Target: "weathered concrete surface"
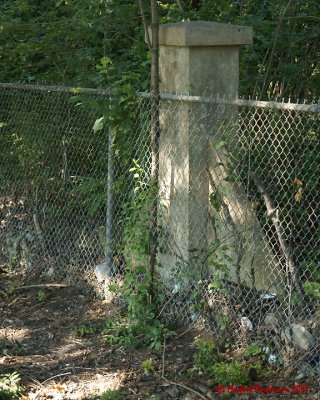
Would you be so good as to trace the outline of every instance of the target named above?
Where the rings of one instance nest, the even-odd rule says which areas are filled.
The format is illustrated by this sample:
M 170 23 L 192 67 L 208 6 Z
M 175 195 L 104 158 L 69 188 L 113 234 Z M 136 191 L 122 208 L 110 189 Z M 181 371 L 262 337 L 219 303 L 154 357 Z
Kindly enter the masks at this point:
M 220 142 L 212 136 L 209 140 L 209 183 L 210 187 L 209 192 L 215 196 L 215 200 L 219 203 L 217 209 L 211 207 L 209 213 L 211 222 L 208 239 L 209 243 L 215 240 L 219 240 L 228 247 L 227 253 L 230 258 L 226 259 L 229 273 L 229 279 L 235 282 L 244 284 L 249 287 L 272 292 L 280 292 L 284 276 L 280 279 L 280 273 L 276 266 L 277 264 L 272 256 L 272 251 L 256 216 L 255 204 L 250 202 L 242 185 L 238 182 L 229 181 L 228 177 L 231 169 L 236 167 L 225 146 L 216 146 Z
M 237 46 L 245 44 L 252 44 L 253 40 L 253 34 L 252 27 L 242 26 L 212 22 L 213 21 L 185 21 L 187 22 L 162 24 L 160 27 L 159 34 L 159 42 L 160 46 L 180 46 L 184 47 L 207 46 Z
M 214 185 L 222 185 L 212 166 L 217 156 L 212 147 L 221 139 L 220 125 L 224 118 L 230 123 L 237 118 L 237 110 L 229 110 L 226 105 L 222 114 L 217 117 L 212 114 L 215 106 L 179 101 L 162 101 L 160 111 L 161 136 L 160 141 L 160 167 L 159 178 L 163 220 L 161 221 L 162 231 L 160 247 L 159 262 L 164 267 L 160 270 L 168 279 L 177 264 L 191 279 L 202 279 L 208 274 L 207 265 L 207 251 L 210 241 L 221 238 L 230 227 L 226 225 L 221 214 L 212 212 L 209 202 L 209 197 Z M 218 94 L 234 97 L 238 94 L 239 74 L 239 45 L 252 43 L 252 28 L 210 22 L 183 22 L 160 26 L 160 88 L 162 92 L 190 95 L 205 95 L 214 97 Z M 243 190 L 229 183 L 229 203 L 226 207 L 233 210 L 233 225 L 235 229 L 233 237 L 227 244 L 235 247 L 229 251 L 231 259 L 229 267 L 231 279 L 237 281 L 239 276 L 244 283 L 251 284 L 250 274 L 255 273 L 254 284 L 258 289 L 272 290 L 275 286 L 268 277 L 273 266 L 272 261 L 267 260 L 267 250 L 260 231 L 255 236 L 258 240 L 252 240 L 252 232 L 240 237 L 237 232 L 243 229 L 244 217 L 248 218 L 247 223 L 256 225 L 257 221 L 253 212 L 248 212 L 248 205 L 243 198 Z M 214 236 L 211 224 L 211 218 L 215 218 L 218 229 L 218 237 Z M 239 248 L 239 239 L 248 243 Z

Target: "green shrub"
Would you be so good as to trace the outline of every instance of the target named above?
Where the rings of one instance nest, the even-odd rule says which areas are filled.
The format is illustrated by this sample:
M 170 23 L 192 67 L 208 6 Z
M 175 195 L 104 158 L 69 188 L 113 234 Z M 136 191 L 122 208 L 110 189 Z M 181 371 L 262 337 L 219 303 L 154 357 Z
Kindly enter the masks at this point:
M 22 392 L 23 388 L 21 384 L 20 383 L 20 377 L 18 373 L 16 372 L 12 372 L 14 373 L 8 374 L 0 375 L 0 399 L 3 400 L 17 400 L 21 399 Z

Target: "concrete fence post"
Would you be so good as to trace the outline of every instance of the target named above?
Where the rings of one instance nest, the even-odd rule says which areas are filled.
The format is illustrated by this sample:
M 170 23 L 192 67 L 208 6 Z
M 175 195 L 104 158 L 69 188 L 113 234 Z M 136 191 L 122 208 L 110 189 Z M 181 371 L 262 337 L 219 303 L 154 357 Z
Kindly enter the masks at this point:
M 218 138 L 222 118 L 236 118 L 237 110 L 231 111 L 217 117 L 210 115 L 209 105 L 176 100 L 169 101 L 163 100 L 160 106 L 160 125 L 161 129 L 159 181 L 160 187 L 161 206 L 167 234 L 159 236 L 165 238 L 167 246 L 160 244 L 159 262 L 163 267 L 163 275 L 169 278 L 175 265 L 180 264 L 180 268 L 190 268 L 193 279 L 201 279 L 206 272 L 205 257 L 201 257 L 201 251 L 205 252 L 208 247 L 210 233 L 209 214 L 210 177 L 209 164 L 212 160 L 212 146 Z M 210 22 L 182 22 L 161 25 L 159 34 L 160 54 L 160 91 L 165 93 L 198 96 L 211 96 L 215 98 L 219 95 L 234 98 L 238 95 L 239 73 L 239 53 L 240 45 L 252 43 L 253 34 L 251 27 L 239 26 Z M 270 282 L 262 282 L 264 277 L 259 276 L 259 281 L 263 287 L 270 286 Z M 248 265 L 241 274 L 246 276 L 250 274 Z M 235 275 L 236 266 L 233 264 L 233 280 L 237 280 Z M 240 258 L 232 252 L 233 258 Z M 222 225 L 220 220 L 220 230 L 224 229 Z M 246 259 L 252 258 L 250 253 Z M 238 195 L 233 193 L 234 198 Z
M 164 270 L 168 272 L 168 266 L 181 262 L 200 272 L 203 265 L 199 253 L 208 247 L 208 209 L 209 205 L 208 148 L 209 133 L 212 129 L 212 119 L 210 127 L 206 105 L 174 101 L 169 106 L 163 102 L 160 108 L 161 137 L 160 142 L 160 187 L 162 202 L 166 215 L 166 224 L 169 228 L 170 244 L 176 248 L 161 254 L 160 261 L 165 266 Z M 239 73 L 239 45 L 252 43 L 252 28 L 204 21 L 196 22 L 171 23 L 160 26 L 159 38 L 160 50 L 160 92 L 198 96 L 206 95 L 215 97 L 219 94 L 235 97 L 238 93 Z

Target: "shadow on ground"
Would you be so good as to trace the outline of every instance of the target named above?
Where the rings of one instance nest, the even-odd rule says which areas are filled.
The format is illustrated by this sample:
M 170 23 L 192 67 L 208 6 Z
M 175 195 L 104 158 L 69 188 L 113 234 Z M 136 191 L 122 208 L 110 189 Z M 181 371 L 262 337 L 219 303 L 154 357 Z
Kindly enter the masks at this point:
M 27 287 L 8 295 L 2 291 L 0 295 L 0 372 L 5 373 L 18 372 L 26 389 L 24 399 L 52 399 L 56 400 L 65 399 L 75 400 L 88 399 L 98 399 L 101 394 L 108 390 L 118 390 L 120 399 L 198 399 L 198 396 L 182 386 L 173 385 L 161 377 L 163 373 L 185 385 L 189 385 L 186 371 L 193 366 L 194 338 L 190 331 L 166 344 L 166 351 L 138 350 L 129 350 L 119 346 L 110 346 L 105 343 L 101 334 L 94 334 L 83 337 L 76 334 L 74 329 L 87 323 L 93 327 L 97 326 L 110 316 L 120 312 L 118 308 L 99 299 L 93 299 L 80 294 L 76 287 L 68 287 L 35 288 Z M 142 362 L 151 358 L 154 362 L 155 372 L 146 376 L 141 367 Z M 18 286 L 19 277 L 9 277 L 14 283 Z

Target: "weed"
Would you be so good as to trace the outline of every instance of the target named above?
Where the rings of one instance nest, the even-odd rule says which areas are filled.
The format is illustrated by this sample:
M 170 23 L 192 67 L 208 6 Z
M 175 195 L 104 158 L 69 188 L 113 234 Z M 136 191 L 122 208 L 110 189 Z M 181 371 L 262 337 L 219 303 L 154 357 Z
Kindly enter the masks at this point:
M 258 343 L 254 342 L 250 344 L 249 344 L 247 348 L 244 353 L 244 356 L 256 356 L 261 354 L 262 352 L 262 348 Z
M 4 338 L 0 338 L 0 357 L 1 355 L 2 354 L 8 356 L 15 356 L 22 355 L 23 353 L 22 349 L 18 347 L 18 344 L 14 341 Z
M 100 397 L 100 400 L 115 400 L 119 399 L 119 392 L 116 390 L 108 390 L 104 392 L 103 392 Z
M 108 344 L 119 344 L 129 348 L 147 347 L 151 349 L 159 350 L 161 348 L 164 338 L 174 335 L 174 332 L 166 328 L 160 321 L 156 320 L 152 321 L 152 323 L 148 325 L 144 325 L 138 320 L 133 320 L 128 314 L 121 317 L 114 316 L 107 319 L 102 330 L 105 339 Z
M 248 384 L 250 381 L 250 379 L 242 364 L 238 361 L 235 360 L 230 362 L 220 362 L 214 363 L 209 367 L 208 371 L 211 377 L 215 383 L 224 385 L 231 384 L 235 385 L 240 384 Z
M 148 375 L 154 372 L 155 370 L 155 363 L 153 359 L 151 358 L 145 360 L 141 363 L 141 367 L 143 370 L 145 375 Z
M 98 327 L 92 325 L 90 324 L 92 323 L 88 322 L 83 325 L 76 327 L 73 330 L 73 334 L 77 336 L 84 337 L 90 335 L 92 335 L 98 333 Z
M 0 399 L 3 400 L 19 400 L 21 397 L 21 393 L 23 389 L 23 388 L 20 383 L 20 378 L 18 373 L 16 372 L 12 372 L 14 373 L 8 374 L 0 375 Z
M 200 370 L 204 372 L 205 372 L 211 367 L 214 362 L 219 360 L 219 357 L 217 349 L 215 344 L 214 341 L 210 340 L 199 340 L 196 345 L 197 349 L 197 350 L 194 357 L 195 361 L 195 366 Z
M 46 300 L 47 299 L 47 295 L 45 291 L 41 290 L 37 292 L 37 297 L 38 301 L 40 301 L 41 302 Z
M 162 347 L 164 337 L 172 336 L 174 333 L 168 329 L 156 316 L 158 307 L 163 300 L 163 289 L 153 271 L 148 268 L 147 263 L 151 241 L 150 228 L 150 217 L 149 213 L 153 206 L 158 187 L 150 181 L 147 185 L 145 179 L 148 175 L 135 160 L 132 170 L 135 187 L 131 200 L 124 207 L 125 214 L 130 213 L 130 220 L 126 219 L 124 229 L 125 245 L 130 252 L 122 286 L 113 284 L 109 286 L 109 290 L 121 296 L 126 306 L 126 313 L 120 317 L 108 319 L 103 328 L 103 334 L 108 344 L 119 344 L 129 347 L 146 347 L 158 350 Z M 130 255 L 132 258 L 130 263 Z
M 197 350 L 194 357 L 196 368 L 211 377 L 214 383 L 219 384 L 245 384 L 250 382 L 249 376 L 241 363 L 237 361 L 224 361 L 220 355 L 218 350 L 214 341 L 210 340 L 199 340 L 197 343 Z
M 11 295 L 13 295 L 16 291 L 16 287 L 14 283 L 10 281 L 8 281 L 5 286 L 4 290 L 6 294 Z

